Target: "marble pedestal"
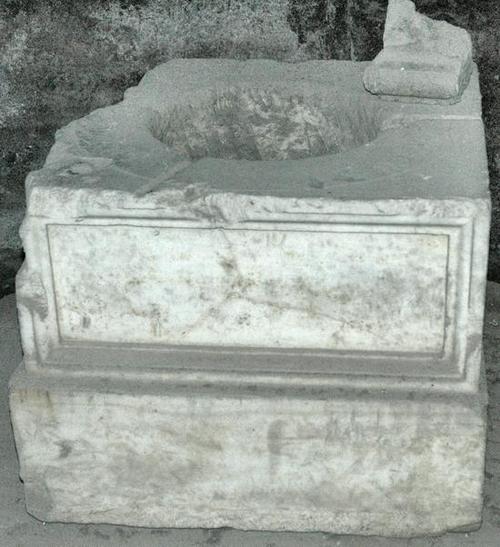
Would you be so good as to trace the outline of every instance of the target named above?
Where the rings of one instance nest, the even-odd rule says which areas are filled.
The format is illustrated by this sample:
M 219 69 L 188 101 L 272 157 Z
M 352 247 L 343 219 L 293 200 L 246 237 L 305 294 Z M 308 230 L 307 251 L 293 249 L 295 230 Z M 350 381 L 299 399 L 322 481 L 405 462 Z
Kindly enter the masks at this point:
M 481 365 L 481 341 L 490 207 L 482 121 L 476 70 L 460 104 L 443 105 L 384 102 L 363 90 L 364 63 L 321 61 L 286 65 L 270 61 L 177 60 L 155 68 L 117 105 L 97 111 L 61 129 L 44 167 L 27 178 L 28 209 L 22 232 L 27 258 L 17 280 L 17 296 L 25 360 L 11 381 L 11 412 L 29 511 L 42 520 L 101 522 L 164 527 L 235 527 L 247 529 L 305 530 L 406 536 L 475 527 L 480 521 L 485 433 L 485 393 Z M 212 124 L 214 91 L 219 104 L 235 99 L 252 122 L 252 140 L 233 132 L 238 150 L 226 142 L 225 127 Z M 266 122 L 278 112 L 285 113 L 279 121 Z M 182 135 L 181 116 L 189 117 Z

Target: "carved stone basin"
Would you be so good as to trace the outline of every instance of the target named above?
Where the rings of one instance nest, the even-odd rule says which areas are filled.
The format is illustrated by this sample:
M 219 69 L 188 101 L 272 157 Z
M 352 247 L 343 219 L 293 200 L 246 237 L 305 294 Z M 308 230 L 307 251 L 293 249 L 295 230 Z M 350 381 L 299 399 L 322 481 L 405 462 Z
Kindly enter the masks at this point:
M 276 90 L 242 89 L 236 88 L 217 92 L 206 102 L 196 107 L 190 105 L 171 108 L 152 120 L 151 127 L 154 136 L 189 159 L 195 160 L 207 157 L 227 159 L 264 160 L 295 159 L 332 154 L 370 142 L 378 135 L 381 123 L 380 109 L 373 105 L 350 103 L 346 100 L 332 105 L 331 101 L 323 97 L 316 100 L 299 95 L 280 95 Z
M 476 70 L 460 102 L 452 105 L 385 101 L 365 91 L 361 78 L 367 63 L 319 61 L 291 64 L 270 61 L 176 60 L 155 68 L 116 105 L 99 110 L 62 128 L 43 168 L 27 177 L 27 215 L 22 230 L 27 259 L 16 284 L 25 359 L 11 383 L 11 406 L 29 512 L 44 520 L 121 523 L 131 525 L 306 530 L 407 536 L 473 526 L 480 521 L 484 439 L 484 388 L 481 378 L 481 340 L 489 219 L 488 182 Z

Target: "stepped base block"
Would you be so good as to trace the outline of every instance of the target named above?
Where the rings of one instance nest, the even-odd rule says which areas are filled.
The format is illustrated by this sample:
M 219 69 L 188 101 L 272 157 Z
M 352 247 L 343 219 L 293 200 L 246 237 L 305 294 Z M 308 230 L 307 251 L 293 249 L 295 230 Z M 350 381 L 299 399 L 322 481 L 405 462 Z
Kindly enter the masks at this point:
M 21 365 L 11 381 L 11 411 L 29 512 L 40 519 L 50 521 L 108 523 L 154 527 L 233 527 L 241 529 L 307 531 L 406 536 L 477 527 L 481 517 L 485 430 L 485 388 L 478 394 L 426 394 L 405 391 L 269 387 L 180 384 L 124 378 L 113 379 L 30 372 Z

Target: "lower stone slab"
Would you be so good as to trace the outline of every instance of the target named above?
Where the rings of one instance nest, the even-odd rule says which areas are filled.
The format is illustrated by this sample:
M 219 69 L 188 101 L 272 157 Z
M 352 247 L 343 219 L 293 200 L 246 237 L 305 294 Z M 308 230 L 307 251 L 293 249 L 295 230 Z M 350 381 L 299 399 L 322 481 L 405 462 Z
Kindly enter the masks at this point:
M 405 391 L 291 390 L 254 386 L 246 387 L 175 385 L 120 378 L 115 380 L 92 377 L 57 376 L 27 372 L 22 364 L 10 382 L 11 412 L 29 513 L 44 521 L 109 523 L 155 527 L 230 527 L 259 530 L 317 531 L 395 536 L 410 536 L 478 526 L 481 519 L 485 432 L 485 392 L 473 395 L 426 395 Z

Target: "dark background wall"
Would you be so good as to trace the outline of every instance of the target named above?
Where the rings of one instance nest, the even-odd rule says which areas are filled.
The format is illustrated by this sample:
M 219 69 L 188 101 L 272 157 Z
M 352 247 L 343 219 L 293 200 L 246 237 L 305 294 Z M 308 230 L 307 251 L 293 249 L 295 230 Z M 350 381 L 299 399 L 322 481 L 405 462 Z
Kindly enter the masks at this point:
M 304 59 L 338 59 L 371 60 L 381 48 L 387 0 L 6 0 L 0 4 L 0 297 L 14 289 L 14 276 L 24 257 L 18 232 L 24 209 L 24 179 L 29 171 L 41 167 L 59 127 L 97 108 L 119 101 L 125 89 L 136 84 L 147 70 L 174 57 L 211 57 L 216 56 L 242 58 L 263 57 L 285 60 Z M 490 246 L 489 278 L 500 283 L 500 97 L 498 91 L 500 72 L 500 1 L 494 0 L 415 0 L 416 7 L 421 13 L 467 28 L 473 39 L 475 60 L 479 65 L 493 205 L 492 228 Z

